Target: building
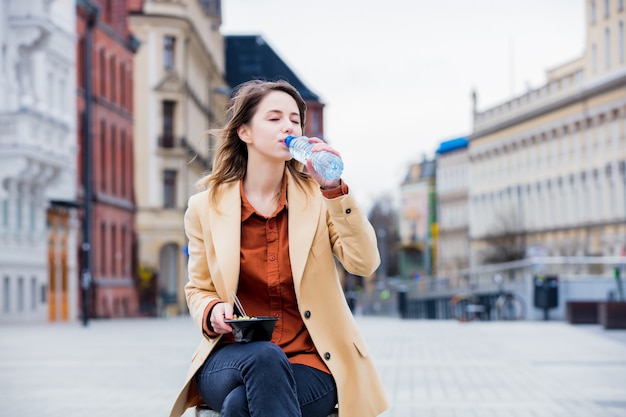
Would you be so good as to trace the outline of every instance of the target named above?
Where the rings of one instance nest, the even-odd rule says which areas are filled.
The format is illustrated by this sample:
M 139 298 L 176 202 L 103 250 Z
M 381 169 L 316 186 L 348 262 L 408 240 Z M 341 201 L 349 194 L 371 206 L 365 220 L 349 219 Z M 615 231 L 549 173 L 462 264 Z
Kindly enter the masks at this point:
M 139 312 L 134 268 L 135 192 L 132 178 L 134 169 L 133 152 L 133 59 L 138 46 L 128 27 L 126 4 L 125 0 L 79 0 L 76 5 L 77 56 L 77 109 L 79 124 L 78 144 L 81 149 L 78 181 L 80 185 L 79 197 L 84 207 L 81 219 L 83 227 L 80 264 L 81 282 L 85 287 L 81 297 L 88 317 L 107 318 L 136 316 Z
M 469 155 L 471 183 L 469 197 L 471 252 L 472 266 L 484 263 L 490 252 L 489 237 L 509 237 L 510 252 L 518 258 L 531 251 L 551 256 L 617 256 L 626 254 L 626 67 L 625 34 L 626 14 L 623 0 L 586 1 L 586 45 L 583 55 L 547 72 L 547 84 L 492 108 L 482 111 L 474 110 L 474 130 L 470 137 Z
M 281 79 L 287 81 L 297 89 L 307 105 L 305 135 L 311 137 L 317 137 L 324 140 L 324 122 L 323 113 L 325 104 L 320 101 L 320 97 L 308 88 L 261 36 L 257 35 L 227 35 L 225 39 L 226 43 L 226 78 L 229 85 L 233 88 L 246 81 L 257 79 L 272 81 Z
M 464 138 L 457 138 L 441 142 L 436 152 L 436 166 L 437 178 L 436 185 L 438 230 L 437 255 L 438 277 L 454 280 L 460 272 L 469 267 L 469 231 L 468 198 L 469 184 L 468 180 L 469 164 L 468 140 Z
M 183 226 L 183 219 L 189 197 L 198 191 L 195 185 L 198 180 L 211 171 L 215 148 L 214 138 L 204 132 L 223 126 L 229 89 L 224 79 L 225 64 L 224 51 L 224 40 L 220 32 L 221 20 L 221 2 L 217 0 L 162 1 L 154 0 L 134 0 L 128 2 L 130 27 L 141 43 L 141 47 L 135 57 L 133 94 L 135 114 L 134 137 L 135 168 L 134 173 L 137 210 L 136 224 L 138 251 L 138 274 L 140 281 L 142 312 L 146 314 L 179 314 L 187 311 L 183 290 L 186 279 L 186 238 Z
M 434 160 L 428 160 L 425 156 L 420 163 L 412 163 L 409 167 L 407 174 L 400 187 L 399 229 L 400 239 L 398 249 L 400 276 L 404 279 L 419 281 L 428 277 L 432 277 L 436 272 L 436 264 L 432 261 L 437 259 L 432 250 L 438 246 L 432 242 L 436 237 L 436 216 L 435 203 L 436 165 Z
M 2 53 L 0 77 L 0 322 L 47 321 L 63 321 L 77 319 L 77 297 L 76 244 L 78 229 L 76 214 L 76 113 L 74 96 L 75 86 L 75 21 L 73 1 L 63 0 L 52 2 L 45 0 L 5 0 L 0 7 L 0 46 Z

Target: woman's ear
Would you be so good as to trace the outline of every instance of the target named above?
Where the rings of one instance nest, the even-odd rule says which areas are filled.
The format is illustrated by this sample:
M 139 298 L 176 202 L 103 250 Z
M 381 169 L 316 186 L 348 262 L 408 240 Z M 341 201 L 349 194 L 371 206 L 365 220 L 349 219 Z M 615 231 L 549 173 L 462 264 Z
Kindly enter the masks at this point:
M 248 143 L 250 142 L 249 137 L 248 130 L 247 126 L 243 125 L 238 128 L 237 132 L 240 139 L 245 142 Z

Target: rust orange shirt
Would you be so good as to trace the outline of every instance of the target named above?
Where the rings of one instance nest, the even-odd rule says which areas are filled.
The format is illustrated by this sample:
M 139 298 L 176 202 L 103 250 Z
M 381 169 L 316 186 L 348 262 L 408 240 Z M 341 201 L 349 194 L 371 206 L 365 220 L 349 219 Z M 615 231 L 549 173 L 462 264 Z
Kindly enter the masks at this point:
M 257 213 L 246 197 L 240 181 L 240 192 L 242 197 L 241 226 L 240 276 L 237 295 L 249 316 L 273 316 L 278 317 L 272 339 L 285 353 L 291 363 L 307 365 L 325 372 L 331 373 L 318 354 L 298 310 L 289 256 L 288 212 L 287 195 L 287 177 L 285 174 L 277 208 L 271 216 L 266 217 Z M 349 192 L 344 182 L 338 188 L 321 191 L 326 198 L 335 198 Z M 205 312 L 205 332 L 215 335 L 208 327 L 208 317 L 211 309 L 216 303 L 210 303 Z M 234 343 L 233 334 L 225 334 L 218 344 Z

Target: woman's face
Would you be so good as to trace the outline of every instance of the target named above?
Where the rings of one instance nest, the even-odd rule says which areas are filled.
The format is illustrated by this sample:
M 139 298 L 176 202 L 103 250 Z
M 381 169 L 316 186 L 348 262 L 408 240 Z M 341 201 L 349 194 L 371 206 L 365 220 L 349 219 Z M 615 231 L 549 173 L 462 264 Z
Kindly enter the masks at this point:
M 302 136 L 302 131 L 300 114 L 296 101 L 287 93 L 280 91 L 272 91 L 261 100 L 253 117 L 249 124 L 239 127 L 238 132 L 240 139 L 247 143 L 249 158 L 261 157 L 283 162 L 292 158 L 284 142 L 287 136 Z

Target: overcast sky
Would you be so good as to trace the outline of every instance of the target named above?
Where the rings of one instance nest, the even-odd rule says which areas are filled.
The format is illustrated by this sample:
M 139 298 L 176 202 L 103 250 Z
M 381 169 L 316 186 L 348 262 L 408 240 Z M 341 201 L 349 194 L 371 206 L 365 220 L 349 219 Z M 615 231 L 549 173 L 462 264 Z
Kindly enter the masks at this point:
M 477 91 L 479 111 L 491 107 L 546 83 L 545 71 L 582 55 L 584 48 L 584 0 L 380 0 L 222 0 L 223 34 L 259 34 L 308 87 L 325 103 L 325 138 L 342 154 L 345 164 L 344 178 L 365 208 L 371 207 L 372 200 L 383 194 L 396 195 L 410 162 L 419 161 L 425 153 L 430 159 L 442 141 L 469 135 L 472 131 L 472 89 Z

